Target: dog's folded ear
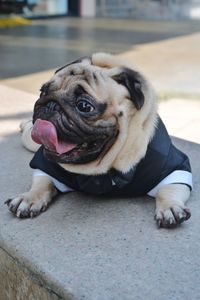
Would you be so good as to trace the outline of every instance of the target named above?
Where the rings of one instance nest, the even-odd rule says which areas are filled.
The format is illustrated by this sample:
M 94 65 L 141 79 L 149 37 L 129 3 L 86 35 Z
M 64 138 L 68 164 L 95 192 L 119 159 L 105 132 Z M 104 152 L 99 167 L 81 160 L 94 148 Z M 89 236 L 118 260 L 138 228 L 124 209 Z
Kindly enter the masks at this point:
M 138 72 L 135 71 L 125 67 L 123 68 L 122 68 L 120 73 L 116 75 L 112 76 L 112 80 L 113 78 L 117 83 L 125 86 L 129 92 L 130 96 L 130 99 L 133 103 L 135 105 L 136 109 L 140 110 L 142 107 L 144 103 L 144 95 L 142 91 L 142 84 L 140 80 L 140 76 Z
M 91 64 L 92 64 L 92 60 L 90 56 L 86 56 L 79 58 L 79 59 L 65 65 L 61 67 L 55 71 L 55 74 L 65 68 L 73 64 L 75 64 L 83 62 L 85 60 L 89 62 Z

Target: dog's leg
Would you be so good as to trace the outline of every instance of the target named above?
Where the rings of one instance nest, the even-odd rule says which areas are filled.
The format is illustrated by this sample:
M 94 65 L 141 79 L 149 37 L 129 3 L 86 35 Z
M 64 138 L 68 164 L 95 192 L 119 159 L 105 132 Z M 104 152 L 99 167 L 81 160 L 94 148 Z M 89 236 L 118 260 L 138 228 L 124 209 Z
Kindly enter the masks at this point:
M 156 196 L 156 206 L 155 217 L 158 227 L 165 227 L 169 228 L 174 227 L 189 219 L 191 215 L 190 211 L 185 205 L 186 202 L 189 198 L 190 194 L 190 190 L 188 186 L 181 184 L 168 184 L 170 185 L 165 185 L 160 188 Z
M 32 120 L 28 120 L 21 122 L 20 126 L 20 130 L 22 134 L 21 137 L 22 143 L 25 148 L 30 151 L 35 152 L 37 151 L 40 146 L 40 145 L 37 144 L 32 140 L 31 133 L 33 125 Z
M 7 205 L 10 211 L 18 217 L 20 218 L 27 217 L 31 217 L 31 218 L 36 216 L 47 209 L 48 205 L 56 194 L 57 194 L 57 190 L 55 188 L 51 179 L 47 176 L 33 176 L 33 179 L 31 189 L 27 192 L 16 197 L 9 199 L 5 202 Z

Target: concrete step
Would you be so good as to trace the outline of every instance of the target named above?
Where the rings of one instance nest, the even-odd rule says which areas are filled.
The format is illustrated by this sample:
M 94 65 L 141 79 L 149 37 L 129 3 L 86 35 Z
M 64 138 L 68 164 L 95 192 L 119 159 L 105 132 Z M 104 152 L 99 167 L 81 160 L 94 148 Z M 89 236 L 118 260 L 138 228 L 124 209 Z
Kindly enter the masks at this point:
M 127 300 L 148 300 L 191 299 L 196 300 L 200 298 L 200 284 L 199 235 L 200 229 L 199 214 L 200 204 L 198 200 L 200 192 L 199 177 L 200 145 L 180 139 L 174 139 L 176 145 L 185 151 L 190 156 L 194 175 L 194 190 L 190 201 L 188 205 L 192 212 L 192 218 L 186 223 L 174 230 L 158 230 L 153 219 L 155 203 L 151 198 L 126 199 L 99 199 L 76 193 L 60 196 L 45 213 L 34 219 L 17 219 L 9 213 L 3 202 L 11 196 L 23 192 L 30 187 L 31 171 L 27 164 L 33 155 L 21 147 L 18 129 L 19 121 L 31 114 L 31 110 L 36 97 L 30 94 L 0 86 L 1 109 L 0 144 L 1 148 L 0 171 L 1 194 L 0 211 L 0 300 L 7 300 L 43 300 L 47 299 L 106 300 L 122 299 Z

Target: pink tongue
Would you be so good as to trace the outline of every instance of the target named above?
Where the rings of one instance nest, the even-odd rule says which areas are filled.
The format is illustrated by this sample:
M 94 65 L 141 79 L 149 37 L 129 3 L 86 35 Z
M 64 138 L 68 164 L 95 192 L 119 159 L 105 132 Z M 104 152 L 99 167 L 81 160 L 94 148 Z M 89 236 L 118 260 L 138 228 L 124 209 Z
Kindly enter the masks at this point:
M 56 129 L 54 125 L 50 122 L 45 120 L 39 119 L 38 118 L 34 124 L 31 134 L 32 138 L 36 143 L 44 145 L 44 147 L 50 150 L 51 151 L 59 153 L 57 154 L 62 154 L 68 152 L 73 149 L 78 145 L 76 144 L 69 143 L 65 142 L 62 142 L 58 141 L 58 139 Z

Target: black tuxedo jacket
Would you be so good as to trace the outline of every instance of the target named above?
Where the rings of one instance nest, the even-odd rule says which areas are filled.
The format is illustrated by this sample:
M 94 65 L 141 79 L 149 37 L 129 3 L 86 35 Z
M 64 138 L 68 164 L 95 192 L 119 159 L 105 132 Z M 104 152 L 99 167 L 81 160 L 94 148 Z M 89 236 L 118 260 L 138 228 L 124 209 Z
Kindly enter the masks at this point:
M 174 146 L 160 117 L 153 138 L 149 143 L 145 157 L 135 166 L 126 173 L 123 173 L 115 169 L 109 170 L 106 174 L 98 175 L 85 175 L 68 172 L 59 165 L 46 159 L 43 154 L 43 146 L 41 146 L 34 156 L 30 163 L 31 168 L 40 170 L 73 190 L 82 191 L 91 194 L 97 195 L 138 196 L 142 196 L 147 194 L 168 176 L 176 171 L 181 171 L 183 172 L 178 172 L 180 177 L 173 182 L 174 178 L 171 183 L 180 183 L 188 185 L 192 190 L 191 175 L 191 169 L 188 157 Z M 182 179 L 181 173 L 184 177 L 188 177 L 184 175 L 189 175 L 189 179 Z

